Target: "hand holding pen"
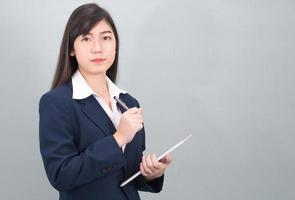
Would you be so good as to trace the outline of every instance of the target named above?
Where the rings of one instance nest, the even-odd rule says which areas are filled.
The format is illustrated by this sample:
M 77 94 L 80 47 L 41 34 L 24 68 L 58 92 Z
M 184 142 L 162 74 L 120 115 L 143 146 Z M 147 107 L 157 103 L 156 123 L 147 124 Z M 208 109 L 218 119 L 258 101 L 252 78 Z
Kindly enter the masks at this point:
M 142 108 L 138 108 L 134 107 L 129 109 L 128 108 L 124 103 L 120 106 L 126 106 L 126 111 L 122 114 L 120 122 L 116 132 L 114 135 L 114 137 L 119 145 L 120 147 L 131 142 L 137 132 L 143 128 Z M 117 102 L 119 101 L 115 98 Z

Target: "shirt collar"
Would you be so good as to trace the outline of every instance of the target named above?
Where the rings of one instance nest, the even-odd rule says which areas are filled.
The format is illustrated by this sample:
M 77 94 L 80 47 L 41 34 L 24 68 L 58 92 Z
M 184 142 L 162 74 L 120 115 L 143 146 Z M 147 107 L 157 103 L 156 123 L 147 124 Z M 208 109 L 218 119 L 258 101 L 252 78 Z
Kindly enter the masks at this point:
M 75 70 L 77 71 L 72 75 L 71 79 L 73 88 L 73 93 L 72 98 L 75 99 L 83 99 L 89 97 L 90 95 L 94 95 L 99 96 L 92 90 L 79 70 Z M 119 97 L 119 96 L 122 92 L 123 94 L 127 93 L 126 91 L 122 90 L 119 88 L 106 76 L 107 83 L 109 91 L 110 97 L 111 98 L 113 98 L 115 96 Z

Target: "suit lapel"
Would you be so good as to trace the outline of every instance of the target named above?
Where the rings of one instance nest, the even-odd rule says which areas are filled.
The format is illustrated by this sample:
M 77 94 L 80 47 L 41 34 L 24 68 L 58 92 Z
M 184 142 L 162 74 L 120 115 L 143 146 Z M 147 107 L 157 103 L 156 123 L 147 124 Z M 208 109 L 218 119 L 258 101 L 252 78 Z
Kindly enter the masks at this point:
M 89 119 L 99 128 L 103 131 L 106 136 L 114 134 L 116 130 L 112 122 L 107 114 L 101 106 L 93 96 L 92 95 L 82 100 L 79 101 L 85 104 L 84 105 L 82 108 L 83 113 L 88 116 Z
M 81 103 L 82 103 L 81 107 L 82 111 L 98 128 L 102 130 L 102 131 L 106 136 L 114 134 L 116 130 L 111 120 L 107 114 L 101 106 L 97 101 L 93 95 L 90 95 L 90 96 L 84 99 L 82 99 L 76 100 Z M 67 84 L 70 89 L 72 94 L 71 95 L 73 94 L 73 87 L 72 82 L 70 79 Z

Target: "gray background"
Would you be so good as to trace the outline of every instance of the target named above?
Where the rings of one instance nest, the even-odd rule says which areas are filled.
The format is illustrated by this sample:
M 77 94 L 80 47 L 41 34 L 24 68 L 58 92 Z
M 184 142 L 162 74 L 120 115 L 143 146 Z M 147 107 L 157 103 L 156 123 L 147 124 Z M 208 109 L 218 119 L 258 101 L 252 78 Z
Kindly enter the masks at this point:
M 147 135 L 147 151 L 160 153 L 189 134 L 194 134 L 190 141 L 173 153 L 174 161 L 166 174 L 164 190 L 159 194 L 140 193 L 143 199 L 151 199 L 254 200 L 290 200 L 295 198 L 295 149 L 294 142 L 295 92 L 294 88 L 295 58 L 295 1 L 280 0 L 274 1 L 211 0 L 195 1 L 191 0 L 177 1 L 173 0 L 125 1 L 105 0 L 98 2 L 111 13 L 117 25 L 121 41 L 121 53 L 118 85 L 138 98 L 143 108 Z M 0 38 L 1 110 L 0 115 L 1 127 L 0 154 L 1 158 L 0 171 L 0 199 L 52 200 L 57 199 L 58 193 L 48 184 L 39 152 L 38 131 L 38 102 L 41 95 L 48 90 L 53 76 L 62 35 L 69 16 L 74 9 L 86 1 L 73 1 L 1 0 L 0 5 Z

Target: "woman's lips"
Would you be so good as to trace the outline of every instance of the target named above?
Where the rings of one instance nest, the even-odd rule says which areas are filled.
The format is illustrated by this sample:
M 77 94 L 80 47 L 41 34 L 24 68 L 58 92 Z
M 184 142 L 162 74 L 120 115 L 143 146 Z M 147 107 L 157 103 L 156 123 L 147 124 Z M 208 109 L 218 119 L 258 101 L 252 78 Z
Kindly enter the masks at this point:
M 98 58 L 94 59 L 92 59 L 91 62 L 93 62 L 97 64 L 104 62 L 106 59 Z

